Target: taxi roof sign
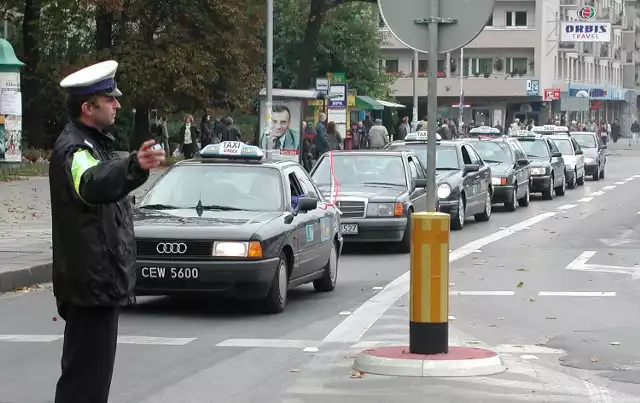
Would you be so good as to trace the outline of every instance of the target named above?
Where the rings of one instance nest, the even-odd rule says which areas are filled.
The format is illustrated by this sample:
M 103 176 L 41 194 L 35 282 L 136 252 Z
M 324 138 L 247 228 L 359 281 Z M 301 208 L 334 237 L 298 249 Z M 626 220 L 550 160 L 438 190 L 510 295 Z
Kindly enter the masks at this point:
M 428 132 L 426 131 L 417 131 L 419 132 L 408 133 L 405 137 L 404 141 L 427 141 L 428 137 Z M 440 134 L 436 132 L 436 141 L 441 141 L 442 139 Z
M 511 137 L 512 136 L 519 137 L 534 137 L 538 136 L 538 133 L 535 133 L 535 132 L 522 129 L 518 129 L 520 130 L 514 130 L 510 132 Z
M 569 133 L 569 128 L 565 126 L 547 125 L 543 125 L 545 126 L 535 126 L 531 128 L 531 131 L 537 133 Z
M 477 127 L 470 130 L 469 134 L 484 134 L 501 135 L 501 131 L 496 128 L 488 126 L 479 126 L 481 127 Z
M 208 145 L 200 151 L 200 157 L 208 159 L 238 159 L 261 160 L 264 156 L 264 152 L 259 147 L 248 145 L 242 142 L 236 141 L 225 141 L 218 144 L 212 144 Z

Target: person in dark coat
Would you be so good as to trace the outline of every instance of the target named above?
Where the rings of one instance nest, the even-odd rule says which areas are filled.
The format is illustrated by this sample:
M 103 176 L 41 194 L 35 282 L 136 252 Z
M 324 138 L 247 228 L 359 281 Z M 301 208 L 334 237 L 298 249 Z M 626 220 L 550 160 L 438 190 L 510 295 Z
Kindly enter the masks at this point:
M 185 159 L 191 159 L 199 149 L 197 141 L 199 133 L 198 128 L 194 124 L 192 115 L 185 115 L 184 122 L 181 127 L 179 134 L 180 144 L 179 146 Z
M 53 261 L 53 289 L 59 314 L 66 322 L 62 355 L 62 373 L 57 383 L 54 403 L 107 403 L 115 360 L 120 309 L 134 300 L 136 249 L 130 192 L 142 185 L 148 178 L 150 169 L 159 165 L 164 160 L 165 150 L 152 148 L 156 140 L 149 140 L 126 158 L 118 159 L 113 150 L 114 138 L 104 130 L 114 123 L 116 112 L 120 107 L 117 97 L 122 95 L 116 86 L 114 79 L 118 64 L 114 61 L 106 61 L 88 67 L 66 77 L 59 85 L 68 90 L 67 107 L 71 119 L 55 143 L 50 160 L 49 173 L 51 204 Z

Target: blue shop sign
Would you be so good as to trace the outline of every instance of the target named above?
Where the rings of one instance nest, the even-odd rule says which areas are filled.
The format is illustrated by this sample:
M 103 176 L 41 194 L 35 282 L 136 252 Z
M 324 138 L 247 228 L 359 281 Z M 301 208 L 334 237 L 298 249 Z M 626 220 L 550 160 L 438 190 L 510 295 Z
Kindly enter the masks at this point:
M 600 100 L 623 100 L 622 90 L 616 87 L 608 87 L 604 88 L 590 87 L 585 86 L 581 88 L 575 88 L 572 84 L 569 89 L 569 96 L 574 98 L 579 91 L 586 91 L 589 95 L 589 99 Z

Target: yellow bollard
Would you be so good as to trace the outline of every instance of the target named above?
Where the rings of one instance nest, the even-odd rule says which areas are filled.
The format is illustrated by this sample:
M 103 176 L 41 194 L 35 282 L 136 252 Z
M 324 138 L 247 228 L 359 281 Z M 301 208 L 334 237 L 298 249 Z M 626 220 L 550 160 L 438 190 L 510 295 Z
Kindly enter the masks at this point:
M 448 354 L 449 276 L 449 256 L 450 218 L 449 214 L 434 212 L 412 213 L 410 276 L 410 352 L 416 354 Z

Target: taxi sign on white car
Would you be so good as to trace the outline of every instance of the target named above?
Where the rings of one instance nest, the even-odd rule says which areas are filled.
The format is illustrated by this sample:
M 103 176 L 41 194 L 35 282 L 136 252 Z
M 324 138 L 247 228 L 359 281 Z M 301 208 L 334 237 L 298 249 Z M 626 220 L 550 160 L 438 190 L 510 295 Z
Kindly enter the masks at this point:
M 218 144 L 212 144 L 208 145 L 200 151 L 200 155 L 202 158 L 213 159 L 243 159 L 260 160 L 264 157 L 264 153 L 259 147 L 248 145 L 242 142 L 236 141 L 226 141 Z
M 428 132 L 426 131 L 417 131 L 419 132 L 408 133 L 405 137 L 404 141 L 427 141 L 428 137 Z M 442 139 L 440 134 L 436 133 L 436 141 L 441 141 L 441 138 Z
M 546 134 L 554 134 L 569 133 L 569 128 L 565 126 L 547 125 L 543 125 L 545 126 L 535 126 L 531 128 L 531 131 L 535 133 Z
M 522 129 L 517 129 L 519 130 L 514 130 L 510 131 L 510 135 L 514 137 L 539 137 L 539 134 L 538 134 L 534 132 Z
M 496 128 L 488 126 L 479 126 L 481 127 L 477 127 L 470 130 L 469 134 L 474 135 L 472 134 L 479 135 L 485 135 L 500 136 L 501 134 L 500 130 Z

